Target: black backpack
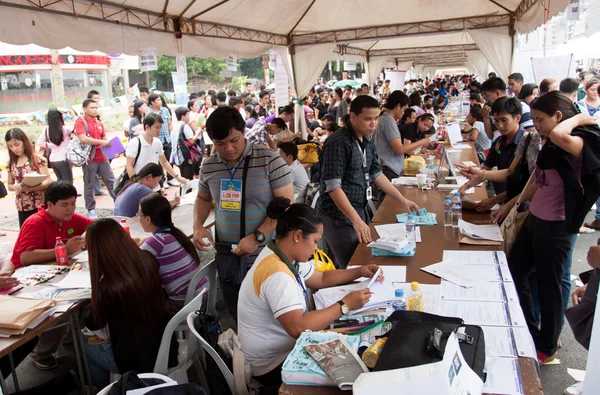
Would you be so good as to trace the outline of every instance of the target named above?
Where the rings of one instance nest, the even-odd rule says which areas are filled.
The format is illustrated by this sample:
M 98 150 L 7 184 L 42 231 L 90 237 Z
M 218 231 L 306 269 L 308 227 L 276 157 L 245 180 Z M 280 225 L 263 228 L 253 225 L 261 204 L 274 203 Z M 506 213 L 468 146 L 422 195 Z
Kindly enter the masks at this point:
M 118 381 L 113 384 L 108 393 L 108 395 L 126 395 L 127 391 L 149 387 L 165 383 L 164 380 L 157 378 L 140 378 L 135 371 L 129 371 L 124 373 Z M 158 388 L 149 391 L 147 394 L 158 395 L 207 395 L 206 391 L 203 388 L 196 384 L 190 383 L 182 384 Z

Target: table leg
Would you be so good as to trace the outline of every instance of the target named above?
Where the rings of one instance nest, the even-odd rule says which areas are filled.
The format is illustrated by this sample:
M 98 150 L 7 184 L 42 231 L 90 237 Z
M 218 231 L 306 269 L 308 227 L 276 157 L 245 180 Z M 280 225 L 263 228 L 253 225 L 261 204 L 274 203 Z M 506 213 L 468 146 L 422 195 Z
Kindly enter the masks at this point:
M 16 371 L 14 361 L 13 353 L 11 352 L 8 354 L 11 370 L 15 391 L 15 392 L 19 392 L 20 390 Z
M 80 350 L 80 345 L 77 332 L 77 327 L 76 322 L 78 319 L 75 314 L 70 314 L 69 318 L 70 320 L 70 327 L 73 338 L 73 342 L 78 370 L 79 380 L 81 388 L 81 393 L 85 395 L 89 393 L 88 387 L 85 382 L 82 364 L 82 360 L 80 354 L 83 350 Z

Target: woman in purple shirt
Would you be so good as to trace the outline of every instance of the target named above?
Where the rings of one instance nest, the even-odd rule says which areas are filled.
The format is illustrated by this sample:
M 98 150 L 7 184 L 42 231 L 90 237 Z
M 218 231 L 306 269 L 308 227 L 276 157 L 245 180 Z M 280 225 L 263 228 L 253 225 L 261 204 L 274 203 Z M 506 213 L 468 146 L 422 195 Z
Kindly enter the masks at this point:
M 157 194 L 151 194 L 141 200 L 139 213 L 141 225 L 145 232 L 154 233 L 139 247 L 154 256 L 159 266 L 159 272 L 167 294 L 171 300 L 176 301 L 179 305 L 183 304 L 190 281 L 195 274 L 200 264 L 200 258 L 190 239 L 181 230 L 174 226 L 171 215 L 171 205 L 166 198 Z M 198 284 L 199 288 L 207 281 L 203 280 Z
M 523 201 L 531 200 L 530 212 L 517 237 L 510 256 L 509 265 L 528 326 L 534 340 L 540 362 L 548 362 L 556 357 L 558 348 L 557 343 L 562 328 L 563 310 L 561 283 L 565 263 L 572 241 L 573 234 L 577 233 L 587 213 L 600 192 L 600 162 L 596 154 L 600 149 L 600 131 L 593 118 L 586 114 L 579 114 L 571 101 L 559 92 L 550 92 L 532 101 L 531 112 L 537 132 L 546 139 L 538 158 L 532 181 L 523 193 Z M 541 325 L 537 326 L 537 318 L 534 313 L 528 278 L 534 267 L 536 271 L 541 312 Z

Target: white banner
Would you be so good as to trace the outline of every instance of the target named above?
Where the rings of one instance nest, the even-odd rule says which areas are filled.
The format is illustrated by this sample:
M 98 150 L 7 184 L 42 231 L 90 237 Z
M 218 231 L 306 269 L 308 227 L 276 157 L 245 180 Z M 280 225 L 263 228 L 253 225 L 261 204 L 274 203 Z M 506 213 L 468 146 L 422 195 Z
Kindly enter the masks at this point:
M 579 9 L 580 3 L 579 5 L 579 0 L 569 0 L 569 3 L 567 9 L 567 20 L 570 21 L 575 21 L 579 20 Z
M 153 71 L 158 69 L 157 65 L 157 61 L 156 48 L 141 48 L 138 53 L 139 59 L 140 71 L 144 72 L 147 71 Z
M 172 72 L 173 87 L 175 96 L 176 104 L 179 105 L 187 105 L 189 96 L 188 97 L 187 82 L 187 74 L 183 74 L 175 72 Z
M 232 53 L 231 53 L 226 56 L 227 71 L 237 71 L 237 55 Z
M 535 83 L 539 85 L 544 78 L 552 78 L 557 81 L 561 81 L 565 78 L 571 77 L 575 75 L 574 64 L 572 60 L 572 54 L 543 58 L 531 58 L 532 66 L 534 75 Z
M 183 76 L 185 76 L 185 81 L 187 81 L 187 65 L 186 56 L 183 54 L 177 54 L 176 59 L 176 67 L 177 73 Z
M 405 78 L 406 71 L 390 70 L 386 70 L 385 79 L 390 79 L 390 89 L 392 92 L 396 90 L 401 90 L 404 88 Z
M 289 104 L 288 89 L 288 77 L 281 56 L 277 53 L 277 58 L 275 72 L 275 84 L 276 108 Z
M 356 62 L 354 61 L 344 61 L 344 70 L 347 71 L 355 71 L 356 69 Z

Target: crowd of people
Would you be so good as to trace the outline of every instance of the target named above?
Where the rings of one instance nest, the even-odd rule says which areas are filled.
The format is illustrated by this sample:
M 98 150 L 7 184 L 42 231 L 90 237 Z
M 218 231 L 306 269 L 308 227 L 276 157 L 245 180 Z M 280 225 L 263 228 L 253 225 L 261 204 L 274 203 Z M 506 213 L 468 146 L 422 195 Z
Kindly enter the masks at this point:
M 181 308 L 190 280 L 200 264 L 199 252 L 214 248 L 219 281 L 227 307 L 237 322 L 242 349 L 265 393 L 275 393 L 281 381 L 281 366 L 302 330 L 322 330 L 348 311 L 358 309 L 370 300 L 369 289 L 353 292 L 325 310 L 309 311 L 307 287 L 313 290 L 348 283 L 359 277 L 374 277 L 377 265 L 346 269 L 359 244 L 372 242 L 370 200 L 380 204 L 386 196 L 399 202 L 407 212 L 419 211 L 419 205 L 403 196 L 390 182 L 402 174 L 406 155 L 427 155 L 435 148 L 437 125 L 447 122 L 447 105 L 454 101 L 469 101 L 470 109 L 462 126 L 466 139 L 473 142 L 482 167 L 456 166 L 471 180 L 459 189 L 461 194 L 482 182 L 490 182 L 494 192 L 476 205 L 476 211 L 491 212 L 491 219 L 499 224 L 518 201 L 529 214 L 510 252 L 509 264 L 522 307 L 542 364 L 556 357 L 564 311 L 571 293 L 570 266 L 577 233 L 600 229 L 600 199 L 597 204 L 596 219 L 582 228 L 585 215 L 600 196 L 600 130 L 596 124 L 600 115 L 599 81 L 593 73 L 583 72 L 579 79 L 545 80 L 539 86 L 525 83 L 521 73 L 510 74 L 507 83 L 492 73 L 481 83 L 471 75 L 409 80 L 403 90 L 391 90 L 389 79 L 357 88 L 331 88 L 319 83 L 303 98 L 276 107 L 274 93 L 247 83 L 243 93 L 210 90 L 191 94 L 187 105 L 171 109 L 160 94 L 141 88 L 123 128 L 127 141 L 125 171 L 117 181 L 102 147 L 110 146 L 98 110 L 99 94 L 91 91 L 72 132 L 65 125 L 65 115 L 55 108 L 48 112 L 48 124 L 37 141 L 38 151 L 19 128 L 10 129 L 5 137 L 9 151 L 8 189 L 15 192 L 21 230 L 10 261 L 0 269 L 0 287 L 15 283 L 10 274 L 20 267 L 53 261 L 56 237 L 64 240 L 69 256 L 88 249 L 92 289 L 86 352 L 94 383 L 99 389 L 108 384 L 111 373 L 152 371 L 165 325 L 173 312 Z M 171 212 L 180 199 L 167 200 L 160 186 L 184 184 L 192 180 L 198 183 L 194 212 L 194 233 L 190 240 L 172 221 Z M 129 237 L 117 221 L 107 218 L 97 219 L 94 197 L 99 177 L 114 201 L 114 216 L 139 217 L 143 229 L 153 235 L 145 240 Z M 72 134 L 92 148 L 83 170 L 86 216 L 75 213 L 77 193 L 68 154 Z M 65 328 L 56 328 L 41 334 L 31 356 L 38 369 L 50 369 L 58 365 L 53 355 L 65 334 Z M 338 270 L 322 272 L 307 264 L 322 238 Z M 309 177 L 299 158 L 299 145 L 314 144 L 319 158 Z M 57 181 L 49 177 L 35 188 L 22 185 L 23 177 L 30 172 L 49 175 L 52 168 Z M 215 218 L 215 234 L 203 226 L 213 210 Z M 302 111 L 307 134 L 294 121 L 296 111 Z M 318 190 L 318 198 L 312 202 L 311 185 Z

